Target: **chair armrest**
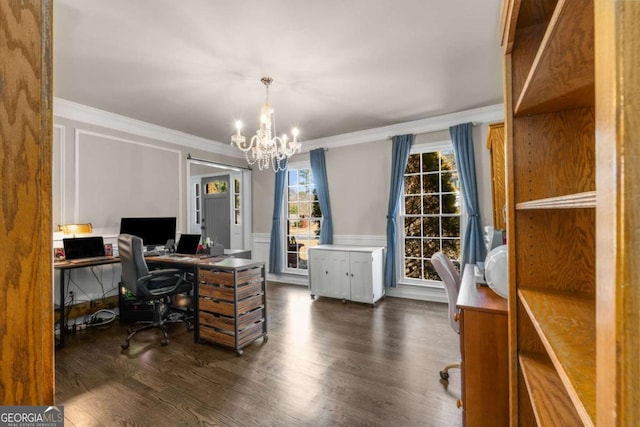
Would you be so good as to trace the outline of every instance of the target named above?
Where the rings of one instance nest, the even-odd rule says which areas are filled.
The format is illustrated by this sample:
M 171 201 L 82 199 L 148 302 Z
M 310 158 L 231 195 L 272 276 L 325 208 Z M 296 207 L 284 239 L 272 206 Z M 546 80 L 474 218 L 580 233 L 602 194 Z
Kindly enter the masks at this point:
M 176 269 L 162 269 L 160 270 L 152 270 L 146 275 L 140 277 L 137 282 L 137 286 L 138 292 L 148 298 L 159 297 L 170 295 L 176 291 L 184 282 L 185 274 L 182 270 Z M 175 283 L 171 285 L 155 289 L 149 289 L 149 283 L 153 280 L 161 279 L 166 278 L 168 279 L 175 278 Z

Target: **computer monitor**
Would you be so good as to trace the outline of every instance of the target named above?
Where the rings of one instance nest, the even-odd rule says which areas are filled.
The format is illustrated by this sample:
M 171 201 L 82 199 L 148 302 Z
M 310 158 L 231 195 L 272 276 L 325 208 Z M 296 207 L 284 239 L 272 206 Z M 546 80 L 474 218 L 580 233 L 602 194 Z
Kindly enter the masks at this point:
M 106 255 L 104 245 L 103 237 L 99 236 L 95 236 L 91 237 L 69 238 L 63 238 L 63 244 L 66 260 L 72 260 L 95 257 L 101 257 Z
M 159 245 L 165 245 L 168 240 L 174 240 L 176 233 L 176 217 L 130 217 L 126 218 L 121 218 L 120 229 L 120 234 L 129 234 L 140 237 L 147 248 L 152 248 Z
M 201 236 L 200 234 L 182 234 L 178 242 L 176 253 L 181 254 L 188 254 L 193 255 L 197 254 L 198 247 L 200 242 Z

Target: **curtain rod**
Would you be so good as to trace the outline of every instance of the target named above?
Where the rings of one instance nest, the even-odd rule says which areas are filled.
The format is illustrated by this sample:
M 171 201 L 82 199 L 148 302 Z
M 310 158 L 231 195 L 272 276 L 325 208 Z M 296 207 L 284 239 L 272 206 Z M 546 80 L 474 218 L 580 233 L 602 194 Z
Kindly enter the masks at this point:
M 186 159 L 196 162 L 204 163 L 204 164 L 220 168 L 225 169 L 236 171 L 247 170 L 252 170 L 252 168 L 216 162 L 204 159 L 193 158 L 189 152 Z
M 433 130 L 426 132 L 422 132 L 416 133 L 413 135 L 422 135 L 430 133 L 438 132 L 442 131 L 449 130 L 449 128 L 445 128 L 445 129 Z M 472 123 L 472 126 L 476 126 L 477 124 L 478 123 L 474 121 L 470 123 Z M 393 136 L 389 136 L 385 139 L 389 140 L 393 138 Z

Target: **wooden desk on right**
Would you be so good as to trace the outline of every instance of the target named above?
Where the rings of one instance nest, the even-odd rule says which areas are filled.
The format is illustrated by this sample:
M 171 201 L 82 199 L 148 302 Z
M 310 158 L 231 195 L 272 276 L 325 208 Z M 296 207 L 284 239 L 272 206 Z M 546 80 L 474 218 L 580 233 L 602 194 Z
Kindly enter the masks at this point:
M 489 288 L 475 283 L 474 264 L 467 264 L 464 269 L 457 302 L 460 313 L 460 348 L 462 360 L 461 368 L 463 423 L 466 427 L 485 426 L 508 426 L 509 418 L 508 359 L 508 333 L 507 300 L 499 296 Z

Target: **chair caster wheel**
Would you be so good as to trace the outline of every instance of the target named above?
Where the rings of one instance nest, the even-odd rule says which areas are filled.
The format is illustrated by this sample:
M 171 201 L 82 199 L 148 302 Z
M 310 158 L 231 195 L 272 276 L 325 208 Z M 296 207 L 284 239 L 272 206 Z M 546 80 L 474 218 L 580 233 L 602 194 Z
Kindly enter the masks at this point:
M 168 344 L 168 340 L 164 339 L 161 341 L 161 345 L 163 346 L 167 346 Z
M 122 350 L 125 350 L 129 348 L 129 342 L 123 342 L 121 345 Z
M 445 381 L 449 379 L 449 375 L 448 372 L 444 371 L 440 371 L 440 378 Z

